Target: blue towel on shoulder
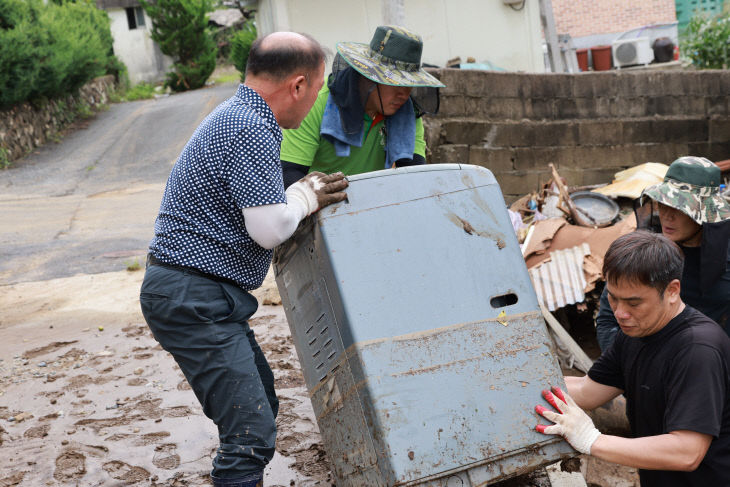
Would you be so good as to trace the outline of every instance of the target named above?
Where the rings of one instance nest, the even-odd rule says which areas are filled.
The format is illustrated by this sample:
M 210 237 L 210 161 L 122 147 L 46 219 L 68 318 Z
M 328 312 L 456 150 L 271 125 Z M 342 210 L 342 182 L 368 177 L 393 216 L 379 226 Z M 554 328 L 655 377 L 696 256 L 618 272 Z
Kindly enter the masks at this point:
M 386 118 L 385 122 L 386 134 L 387 134 L 385 151 L 386 153 L 385 168 L 391 168 L 395 162 L 401 159 L 412 159 L 414 154 L 415 144 L 416 119 L 412 99 L 409 97 L 405 104 L 393 115 Z
M 385 151 L 386 155 L 385 162 L 385 168 L 391 168 L 398 159 L 412 159 L 415 146 L 415 114 L 413 104 L 410 98 L 394 115 L 385 118 L 386 140 Z M 321 136 L 333 144 L 337 157 L 349 157 L 351 146 L 362 147 L 364 123 L 359 132 L 351 133 L 346 133 L 341 122 L 339 109 L 330 93 L 327 100 L 320 129 Z
M 327 100 L 320 129 L 320 135 L 334 145 L 336 155 L 339 157 L 348 157 L 350 154 L 350 146 L 360 147 L 362 144 L 362 126 L 361 124 L 359 132 L 350 133 L 346 133 L 341 122 L 339 108 L 335 103 L 332 95 L 330 94 Z

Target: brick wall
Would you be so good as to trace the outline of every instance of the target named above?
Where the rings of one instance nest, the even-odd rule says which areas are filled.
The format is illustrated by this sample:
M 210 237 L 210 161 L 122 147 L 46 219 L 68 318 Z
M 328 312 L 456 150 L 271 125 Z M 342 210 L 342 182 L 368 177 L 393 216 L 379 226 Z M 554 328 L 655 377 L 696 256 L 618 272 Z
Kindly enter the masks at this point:
M 672 22 L 676 21 L 676 11 L 675 0 L 552 0 L 554 16 L 558 33 L 568 33 L 574 38 L 594 34 L 617 33 L 651 24 Z
M 681 155 L 699 155 L 714 160 L 730 159 L 730 109 L 727 95 L 730 91 L 730 71 L 616 71 L 572 74 L 523 74 L 451 69 L 430 71 L 448 86 L 441 90 L 441 106 L 438 116 L 424 118 L 430 163 L 449 162 L 483 165 L 494 173 L 508 202 L 530 191 L 537 189 L 550 178 L 548 163 L 553 162 L 570 185 L 586 185 L 610 182 L 615 172 L 645 162 L 660 162 L 668 164 Z

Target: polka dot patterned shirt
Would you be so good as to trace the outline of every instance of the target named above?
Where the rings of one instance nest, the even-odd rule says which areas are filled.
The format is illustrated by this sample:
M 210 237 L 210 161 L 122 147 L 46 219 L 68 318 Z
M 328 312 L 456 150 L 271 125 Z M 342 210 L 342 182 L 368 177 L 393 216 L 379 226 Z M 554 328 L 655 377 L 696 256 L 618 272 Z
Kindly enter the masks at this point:
M 246 230 L 242 212 L 243 208 L 286 202 L 279 156 L 282 134 L 273 113 L 263 99 L 250 88 L 240 85 L 235 95 L 220 105 L 202 122 L 186 145 L 174 166 L 168 179 L 155 227 L 155 236 L 150 245 L 150 251 L 158 259 L 166 263 L 194 268 L 203 272 L 235 281 L 246 291 L 260 287 L 271 261 L 272 251 L 262 248 L 251 239 Z

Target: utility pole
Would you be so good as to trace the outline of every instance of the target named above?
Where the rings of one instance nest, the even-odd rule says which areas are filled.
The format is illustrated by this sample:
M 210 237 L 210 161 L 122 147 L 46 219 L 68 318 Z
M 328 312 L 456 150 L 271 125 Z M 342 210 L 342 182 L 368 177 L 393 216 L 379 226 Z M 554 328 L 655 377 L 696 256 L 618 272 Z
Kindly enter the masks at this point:
M 541 21 L 548 50 L 548 55 L 553 72 L 561 73 L 567 71 L 562 57 L 555 24 L 551 0 L 539 0 Z
M 382 12 L 382 17 L 385 25 L 391 25 L 404 26 L 405 21 L 404 0 L 381 0 Z

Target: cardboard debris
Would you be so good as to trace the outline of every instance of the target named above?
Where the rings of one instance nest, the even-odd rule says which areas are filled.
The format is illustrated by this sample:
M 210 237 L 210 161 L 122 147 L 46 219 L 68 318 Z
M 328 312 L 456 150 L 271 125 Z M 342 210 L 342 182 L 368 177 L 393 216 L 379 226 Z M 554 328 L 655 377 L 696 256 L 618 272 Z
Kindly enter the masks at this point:
M 661 163 L 649 162 L 615 173 L 613 183 L 593 190 L 593 192 L 614 198 L 619 197 L 625 197 L 633 199 L 639 198 L 644 189 L 655 184 L 662 182 L 668 169 L 667 165 Z
M 621 181 L 633 178 L 636 174 L 643 173 L 652 174 L 658 178 L 663 179 L 667 171 L 669 166 L 663 163 L 647 162 L 615 173 L 614 178 L 614 182 Z
M 553 238 L 559 229 L 568 224 L 566 218 L 550 218 L 548 219 L 539 221 L 534 223 L 529 240 L 524 241 L 526 245 L 523 250 L 523 254 L 527 263 L 528 268 L 533 266 L 538 262 L 529 263 L 527 259 L 533 254 L 543 254 L 550 246 Z
M 569 249 L 587 243 L 591 252 L 584 257 L 582 266 L 586 284 L 584 293 L 591 291 L 595 287 L 595 283 L 600 279 L 604 256 L 611 243 L 617 238 L 636 229 L 636 217 L 632 214 L 612 226 L 594 229 L 570 224 L 563 218 L 553 218 L 536 222 L 531 237 L 524 250 L 526 265 L 530 269 L 549 259 L 551 251 Z

